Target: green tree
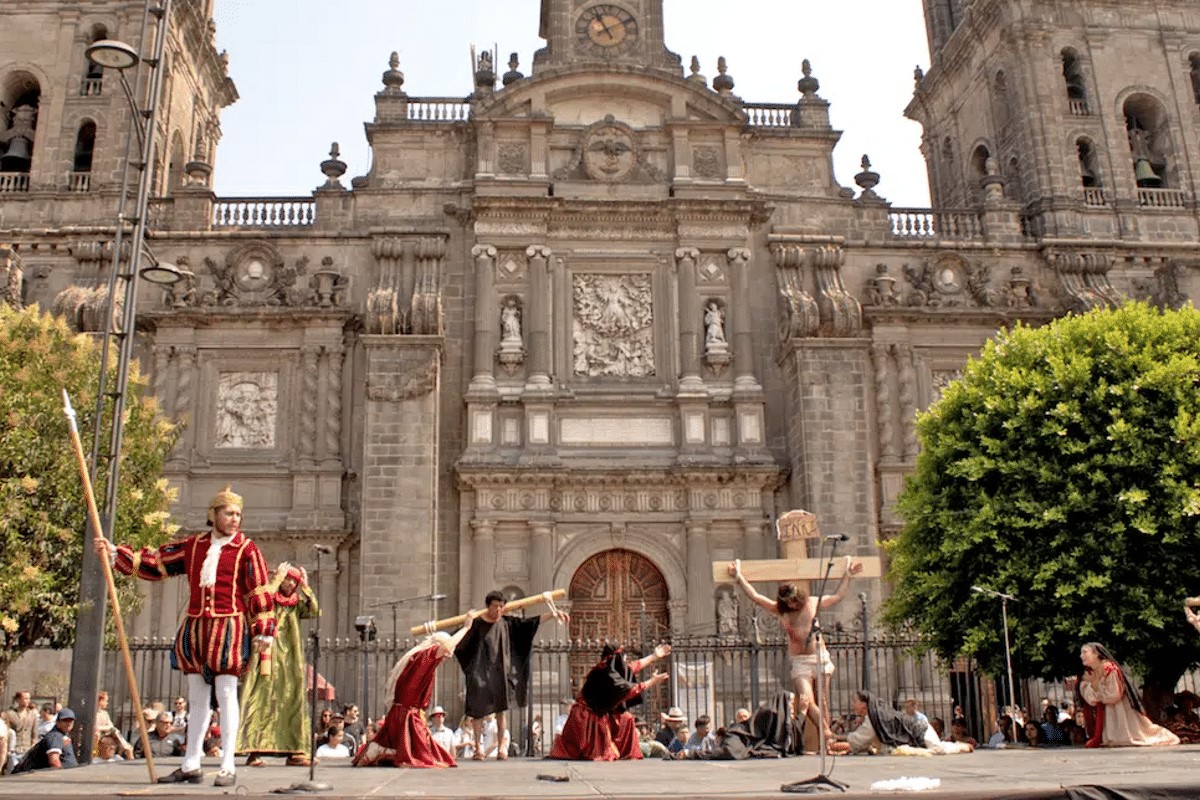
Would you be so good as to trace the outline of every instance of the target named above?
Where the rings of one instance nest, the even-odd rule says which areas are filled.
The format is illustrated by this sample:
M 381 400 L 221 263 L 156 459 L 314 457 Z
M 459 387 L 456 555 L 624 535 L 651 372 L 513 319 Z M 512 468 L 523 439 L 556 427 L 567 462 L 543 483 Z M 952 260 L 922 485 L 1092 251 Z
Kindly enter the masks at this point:
M 90 337 L 72 333 L 63 321 L 32 307 L 18 312 L 0 302 L 0 688 L 5 685 L 8 668 L 21 653 L 39 641 L 66 647 L 73 642 L 86 511 L 82 488 L 62 406 L 61 390 L 67 389 L 78 414 L 78 424 L 86 453 L 92 438 L 100 358 L 98 344 Z M 149 397 L 135 367 L 130 376 L 116 523 L 119 541 L 137 545 L 159 545 L 175 532 L 166 511 L 174 493 L 161 476 L 164 461 L 176 438 L 176 427 L 159 413 L 155 401 Z M 119 580 L 123 612 L 137 609 L 133 582 Z M 108 464 L 101 463 L 95 491 L 102 494 Z M 111 411 L 104 423 L 105 443 L 111 421 Z M 115 367 L 109 375 L 110 387 L 115 385 Z
M 1121 308 L 1062 318 L 1042 328 L 1019 327 L 999 334 L 917 422 L 922 450 L 898 504 L 906 525 L 890 545 L 894 591 L 885 608 L 885 618 L 894 625 L 910 623 L 930 639 L 940 656 L 974 655 L 992 675 L 1004 675 L 1004 644 L 997 599 L 971 592 L 972 584 L 1019 595 L 1019 604 L 1009 606 L 1014 653 L 1027 675 L 1053 679 L 1078 673 L 1080 644 L 1099 640 L 1144 678 L 1144 694 L 1154 707 L 1200 656 L 1200 639 L 1183 618 L 1182 600 L 1200 591 L 1200 310 L 1161 311 L 1133 302 Z

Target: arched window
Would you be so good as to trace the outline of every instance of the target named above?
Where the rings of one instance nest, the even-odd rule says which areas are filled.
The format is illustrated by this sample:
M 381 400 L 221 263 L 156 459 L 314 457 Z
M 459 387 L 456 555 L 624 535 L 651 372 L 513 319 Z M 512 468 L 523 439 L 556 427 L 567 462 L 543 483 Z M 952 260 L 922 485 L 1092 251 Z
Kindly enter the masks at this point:
M 1189 57 L 1190 67 L 1190 76 L 1195 102 L 1200 106 L 1200 52 L 1192 53 Z
M 40 104 L 40 86 L 34 76 L 27 72 L 19 71 L 5 76 L 0 84 L 0 163 L 0 173 L 22 173 L 27 176 L 31 167 L 36 135 L 37 117 Z M 23 190 L 28 189 L 28 177 L 12 180 L 0 180 L 0 191 Z
M 978 144 L 972 152 L 970 162 L 970 169 L 972 181 L 968 189 L 968 197 L 974 197 L 982 201 L 982 181 L 989 173 L 989 162 L 993 158 L 990 150 L 985 144 Z
M 1123 107 L 1131 157 L 1136 182 L 1139 188 L 1157 188 L 1170 186 L 1170 167 L 1171 151 L 1168 120 L 1165 109 L 1157 99 L 1147 94 L 1134 94 L 1126 100 Z
M 1070 113 L 1081 116 L 1090 115 L 1086 83 L 1078 53 L 1072 48 L 1062 49 L 1061 57 L 1062 72 L 1066 87 Z
M 1017 201 L 1023 205 L 1027 202 L 1025 191 L 1025 183 L 1022 168 L 1018 158 L 1014 156 L 1008 162 L 1005 176 L 1008 184 L 1007 193 L 1009 197 Z
M 182 184 L 182 179 L 184 174 L 185 150 L 182 136 L 179 131 L 175 131 L 171 139 L 170 159 L 168 164 L 166 194 L 170 194 Z
M 103 68 L 85 57 L 85 67 L 83 80 L 81 86 L 81 96 L 98 96 L 102 93 L 103 79 Z M 91 44 L 97 41 L 108 38 L 107 28 L 101 24 L 92 26 L 87 42 Z
M 1082 186 L 1086 188 L 1100 187 L 1102 185 L 1094 147 L 1091 141 L 1085 137 L 1076 140 L 1076 148 Z
M 70 180 L 70 190 L 77 192 L 84 192 L 90 190 L 90 183 L 96 135 L 96 124 L 89 120 L 81 125 L 78 131 L 75 143 L 73 159 L 73 170 Z

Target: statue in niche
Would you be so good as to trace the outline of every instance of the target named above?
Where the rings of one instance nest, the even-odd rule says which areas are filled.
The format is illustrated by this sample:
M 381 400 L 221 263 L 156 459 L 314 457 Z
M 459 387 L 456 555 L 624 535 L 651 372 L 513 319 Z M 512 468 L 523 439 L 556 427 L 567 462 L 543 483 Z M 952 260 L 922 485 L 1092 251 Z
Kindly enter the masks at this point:
M 521 325 L 521 312 L 516 300 L 510 298 L 501 311 L 502 343 L 521 342 L 522 338 Z
M 716 605 L 717 627 L 717 634 L 722 637 L 733 637 L 738 635 L 738 601 L 732 592 L 722 590 L 718 596 Z
M 705 340 L 707 349 L 724 349 L 727 343 L 724 327 L 724 314 L 719 304 L 714 300 L 710 300 L 706 308 L 704 317 L 705 327 Z

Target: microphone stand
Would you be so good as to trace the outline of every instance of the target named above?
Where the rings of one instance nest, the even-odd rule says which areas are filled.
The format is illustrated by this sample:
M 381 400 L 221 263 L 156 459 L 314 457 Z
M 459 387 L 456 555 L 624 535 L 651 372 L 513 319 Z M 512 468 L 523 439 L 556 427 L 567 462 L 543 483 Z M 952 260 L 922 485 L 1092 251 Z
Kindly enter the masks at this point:
M 824 650 L 823 630 L 820 621 L 821 604 L 826 592 L 828 581 L 833 568 L 840 537 L 830 537 L 831 545 L 830 552 L 820 584 L 809 639 L 814 643 L 816 654 L 816 696 L 814 701 L 820 710 L 818 714 L 820 762 L 818 775 L 812 778 L 782 785 L 779 790 L 786 793 L 814 793 L 835 790 L 845 792 L 850 785 L 833 779 L 827 774 L 826 763 L 828 746 L 826 732 L 827 726 L 824 715 L 831 712 L 827 708 L 823 708 L 825 679 L 823 658 Z M 824 541 L 820 549 L 824 550 Z
M 366 608 L 370 608 L 390 607 L 391 611 L 393 626 L 393 648 L 398 640 L 397 615 L 397 607 L 410 602 L 421 601 L 429 601 L 432 607 L 437 601 L 447 598 L 445 594 L 424 594 L 426 595 L 415 596 L 375 603 Z

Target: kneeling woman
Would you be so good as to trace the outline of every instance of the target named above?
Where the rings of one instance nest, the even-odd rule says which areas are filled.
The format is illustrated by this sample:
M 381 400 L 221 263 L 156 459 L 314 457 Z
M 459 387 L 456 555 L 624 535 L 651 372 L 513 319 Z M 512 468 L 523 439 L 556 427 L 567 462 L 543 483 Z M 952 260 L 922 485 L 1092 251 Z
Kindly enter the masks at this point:
M 555 740 L 549 758 L 558 759 L 606 761 L 643 758 L 634 719 L 626 707 L 642 702 L 642 693 L 667 681 L 668 673 L 655 673 L 648 681 L 637 683 L 637 672 L 666 657 L 671 653 L 671 645 L 660 645 L 645 659 L 626 662 L 622 648 L 606 645 L 602 653 L 601 661 L 590 670 L 579 696 L 570 711 L 563 732 Z
M 450 657 L 478 615 L 477 611 L 468 611 L 463 627 L 452 636 L 439 632 L 425 639 L 404 654 L 393 668 L 388 679 L 389 695 L 393 697 L 393 703 L 374 739 L 359 750 L 353 762 L 355 766 L 387 765 L 417 767 L 456 767 L 454 756 L 432 738 L 423 713 L 431 701 L 436 668 L 444 660 Z
M 1178 745 L 1181 740 L 1172 732 L 1151 722 L 1145 714 L 1141 701 L 1124 671 L 1109 651 L 1101 643 L 1092 642 L 1082 645 L 1080 654 L 1084 673 L 1078 684 L 1078 689 L 1094 718 L 1092 735 L 1085 747 L 1142 746 Z

